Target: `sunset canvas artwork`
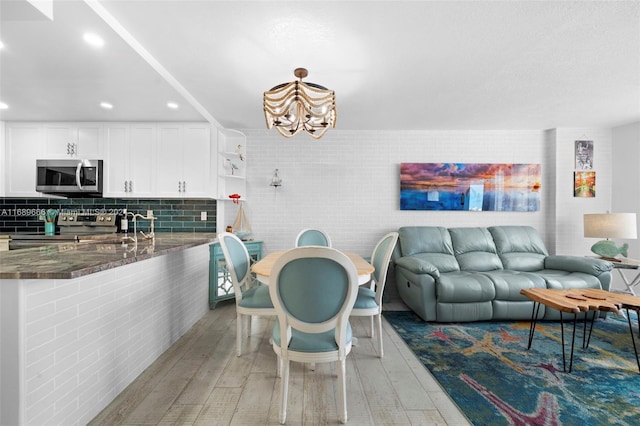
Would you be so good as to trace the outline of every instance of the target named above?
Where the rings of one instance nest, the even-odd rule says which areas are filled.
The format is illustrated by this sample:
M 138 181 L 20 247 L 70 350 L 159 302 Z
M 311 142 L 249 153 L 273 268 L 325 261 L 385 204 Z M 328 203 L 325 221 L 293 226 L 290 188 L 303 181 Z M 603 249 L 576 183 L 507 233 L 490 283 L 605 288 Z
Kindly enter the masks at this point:
M 400 163 L 400 210 L 449 210 L 472 211 L 503 211 L 528 212 L 540 210 L 541 164 L 446 163 Z

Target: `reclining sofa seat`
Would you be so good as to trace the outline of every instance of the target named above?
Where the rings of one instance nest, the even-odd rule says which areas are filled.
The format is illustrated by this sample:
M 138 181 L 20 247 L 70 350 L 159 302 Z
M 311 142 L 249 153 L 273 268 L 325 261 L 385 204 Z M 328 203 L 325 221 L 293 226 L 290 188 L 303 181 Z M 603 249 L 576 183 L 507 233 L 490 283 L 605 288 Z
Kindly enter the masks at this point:
M 394 257 L 396 278 L 399 293 L 404 302 L 425 321 L 452 322 L 476 321 L 498 319 L 511 320 L 530 319 L 534 303 L 520 294 L 520 289 L 533 287 L 548 288 L 598 288 L 609 289 L 612 265 L 606 261 L 576 256 L 563 256 L 549 255 L 538 233 L 534 228 L 526 226 L 511 226 L 452 228 L 419 226 L 399 228 L 399 243 Z M 539 316 L 544 319 L 560 319 L 559 311 L 540 306 Z

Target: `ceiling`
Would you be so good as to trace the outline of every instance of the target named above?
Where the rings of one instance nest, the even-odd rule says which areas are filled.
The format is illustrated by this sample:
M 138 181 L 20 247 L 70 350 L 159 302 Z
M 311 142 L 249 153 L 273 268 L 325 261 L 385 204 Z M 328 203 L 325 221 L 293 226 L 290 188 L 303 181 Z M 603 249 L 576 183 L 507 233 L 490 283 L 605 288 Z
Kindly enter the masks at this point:
M 544 129 L 560 127 L 615 127 L 640 120 L 640 1 L 291 1 L 99 0 L 53 0 L 53 20 L 48 19 L 24 0 L 0 0 L 0 39 L 5 46 L 0 51 L 0 100 L 10 107 L 0 111 L 0 121 L 208 121 L 226 128 L 265 129 L 261 94 L 277 84 L 294 80 L 293 69 L 303 66 L 310 71 L 307 80 L 336 90 L 338 115 L 337 128 L 351 130 L 498 129 Z M 106 42 L 101 49 L 92 48 L 81 39 L 85 31 L 97 32 Z M 98 106 L 104 100 L 115 106 L 107 111 Z M 180 104 L 174 111 L 165 106 L 169 100 Z

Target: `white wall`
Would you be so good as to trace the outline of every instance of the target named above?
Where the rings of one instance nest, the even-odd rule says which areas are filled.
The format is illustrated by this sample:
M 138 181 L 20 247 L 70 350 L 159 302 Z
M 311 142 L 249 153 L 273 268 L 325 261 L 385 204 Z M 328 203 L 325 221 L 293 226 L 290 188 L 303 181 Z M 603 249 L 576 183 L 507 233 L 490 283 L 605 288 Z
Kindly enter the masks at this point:
M 638 220 L 638 229 L 640 229 L 640 128 L 640 121 L 632 124 L 615 128 L 613 132 L 612 167 L 613 171 L 612 192 L 612 212 L 635 212 Z M 640 239 L 623 241 L 629 244 L 629 258 L 640 259 Z
M 555 250 L 556 254 L 577 255 L 587 255 L 591 254 L 590 248 L 598 239 L 584 238 L 583 225 L 583 214 L 588 213 L 604 213 L 611 210 L 611 194 L 612 176 L 611 157 L 612 133 L 610 129 L 563 129 L 556 129 L 556 166 L 555 187 L 556 193 L 555 202 L 556 227 L 554 232 L 555 242 Z M 573 197 L 573 174 L 575 170 L 575 140 L 592 140 L 594 144 L 594 162 L 593 169 L 596 173 L 596 198 Z
M 540 230 L 551 253 L 587 255 L 592 242 L 583 238 L 582 213 L 609 210 L 611 201 L 611 131 L 607 129 L 555 129 L 547 131 L 536 130 L 520 131 L 426 131 L 368 132 L 331 130 L 317 142 L 304 134 L 287 140 L 274 131 L 242 130 L 247 135 L 248 197 L 245 209 L 256 238 L 265 241 L 265 252 L 290 248 L 298 232 L 305 227 L 320 227 L 330 234 L 335 247 L 369 256 L 375 243 L 384 233 L 406 225 L 477 226 L 527 224 Z M 399 165 L 403 162 L 519 163 L 540 163 L 542 167 L 542 211 L 530 213 L 514 212 L 404 211 L 399 210 Z M 597 197 L 590 199 L 573 198 L 574 140 L 585 138 L 595 141 L 594 168 L 597 172 Z M 284 185 L 276 190 L 268 185 L 276 167 L 280 172 Z M 232 222 L 238 207 L 225 201 L 227 221 Z

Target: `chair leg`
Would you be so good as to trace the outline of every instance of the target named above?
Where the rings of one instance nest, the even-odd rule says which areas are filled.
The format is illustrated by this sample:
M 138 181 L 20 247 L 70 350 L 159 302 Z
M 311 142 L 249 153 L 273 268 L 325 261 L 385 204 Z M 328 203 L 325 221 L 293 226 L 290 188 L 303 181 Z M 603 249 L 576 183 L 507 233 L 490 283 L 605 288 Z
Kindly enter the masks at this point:
M 376 315 L 377 330 L 378 350 L 379 357 L 382 358 L 383 356 L 383 341 L 382 328 L 381 315 L 380 313 Z
M 370 318 L 370 323 L 369 327 L 370 331 L 370 337 L 373 338 L 375 337 L 374 321 L 374 317 L 372 315 Z
M 346 393 L 346 363 L 345 359 L 340 359 L 338 369 L 339 402 L 338 413 L 340 422 L 343 424 L 347 423 L 347 416 Z
M 276 374 L 278 378 L 281 378 L 282 376 L 282 367 L 283 363 L 282 358 L 280 355 L 277 355 L 277 369 Z
M 283 358 L 282 362 L 282 366 L 281 391 L 281 400 L 280 423 L 285 425 L 286 419 L 287 400 L 288 392 L 289 368 L 290 363 L 288 359 L 284 360 Z
M 237 322 L 236 339 L 236 353 L 238 357 L 241 356 L 241 352 L 242 330 L 242 315 L 238 313 L 237 315 L 237 319 L 236 324 Z

